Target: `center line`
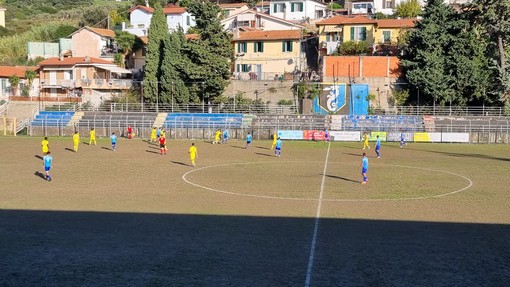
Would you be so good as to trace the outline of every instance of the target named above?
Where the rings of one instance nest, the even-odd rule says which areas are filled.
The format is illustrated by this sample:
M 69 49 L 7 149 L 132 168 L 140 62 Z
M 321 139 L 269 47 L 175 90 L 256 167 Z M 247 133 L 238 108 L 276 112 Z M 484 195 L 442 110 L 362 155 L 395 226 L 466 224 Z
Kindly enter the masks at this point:
M 321 213 L 322 202 L 323 196 L 326 173 L 329 156 L 330 148 L 330 142 L 328 142 L 328 147 L 326 157 L 321 185 L 320 193 L 318 203 L 317 211 L 315 219 L 313 234 L 310 251 L 307 270 L 306 274 L 305 287 L 310 287 L 311 276 L 313 267 L 317 238 L 319 225 L 319 221 Z

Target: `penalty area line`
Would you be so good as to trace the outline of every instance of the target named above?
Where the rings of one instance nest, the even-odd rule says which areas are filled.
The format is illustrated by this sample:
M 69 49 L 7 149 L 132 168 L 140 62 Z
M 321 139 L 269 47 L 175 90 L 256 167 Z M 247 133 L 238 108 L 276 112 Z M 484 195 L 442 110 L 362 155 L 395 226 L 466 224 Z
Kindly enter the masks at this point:
M 324 187 L 325 180 L 327 167 L 329 158 L 330 146 L 330 142 L 328 142 L 328 147 L 324 166 L 322 179 L 317 209 L 314 225 L 309 257 L 308 262 L 307 270 L 306 272 L 305 287 L 309 287 L 310 285 L 311 278 L 314 260 L 317 240 L 318 235 L 319 221 L 321 213 L 322 203 L 323 199 Z

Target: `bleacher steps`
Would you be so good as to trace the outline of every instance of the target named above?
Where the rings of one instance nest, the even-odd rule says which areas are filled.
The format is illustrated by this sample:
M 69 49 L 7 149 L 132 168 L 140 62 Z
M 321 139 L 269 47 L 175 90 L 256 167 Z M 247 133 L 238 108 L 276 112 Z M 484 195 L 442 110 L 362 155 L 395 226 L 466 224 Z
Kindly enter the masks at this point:
M 70 120 L 67 125 L 69 127 L 76 125 L 82 118 L 84 114 L 84 112 L 75 112 L 75 113 Z
M 155 120 L 153 126 L 157 128 L 158 128 L 162 127 L 165 122 L 167 117 L 167 113 L 158 113 L 158 114 Z

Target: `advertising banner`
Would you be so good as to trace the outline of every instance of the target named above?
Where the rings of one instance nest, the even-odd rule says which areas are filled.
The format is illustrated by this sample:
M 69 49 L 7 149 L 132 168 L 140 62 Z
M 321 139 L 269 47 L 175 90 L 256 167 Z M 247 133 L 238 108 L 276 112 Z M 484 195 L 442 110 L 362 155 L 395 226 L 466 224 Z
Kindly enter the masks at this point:
M 442 135 L 441 142 L 458 143 L 469 143 L 470 141 L 469 133 L 442 133 Z
M 278 137 L 283 140 L 302 140 L 303 138 L 303 131 L 293 130 L 279 130 L 278 133 Z
M 379 137 L 381 140 L 382 141 L 387 141 L 387 132 L 371 132 L 370 136 L 369 141 L 376 141 L 377 139 L 377 135 L 379 135 Z
M 331 139 L 334 141 L 348 141 L 359 142 L 361 137 L 361 132 L 339 131 L 331 131 L 330 134 Z
M 432 133 L 420 132 L 418 133 L 414 133 L 414 141 L 417 142 L 441 142 L 441 133 Z
M 325 138 L 325 133 L 324 131 L 312 130 L 304 130 L 303 133 L 303 139 L 306 140 L 315 140 L 313 141 L 324 140 Z
M 387 134 L 386 141 L 391 142 L 400 142 L 401 138 L 401 133 L 399 132 L 388 132 Z M 412 142 L 414 139 L 414 134 L 412 133 L 404 132 L 404 138 L 406 142 Z

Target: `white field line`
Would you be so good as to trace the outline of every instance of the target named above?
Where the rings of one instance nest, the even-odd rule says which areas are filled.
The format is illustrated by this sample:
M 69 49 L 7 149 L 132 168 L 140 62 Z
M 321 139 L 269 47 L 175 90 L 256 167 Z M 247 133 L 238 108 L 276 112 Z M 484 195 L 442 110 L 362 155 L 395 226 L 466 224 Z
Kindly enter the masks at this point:
M 311 277 L 312 273 L 315 254 L 317 238 L 318 234 L 319 223 L 321 212 L 323 195 L 324 191 L 324 186 L 326 174 L 327 166 L 329 158 L 330 147 L 330 143 L 328 143 L 328 147 L 324 167 L 323 174 L 319 196 L 317 209 L 314 226 L 312 238 L 310 252 L 306 274 L 305 287 L 309 287 L 310 285 Z
M 466 190 L 473 186 L 472 180 L 466 176 L 448 171 L 440 170 L 419 167 L 385 164 L 376 164 L 375 165 L 391 166 L 405 168 L 423 170 L 450 174 L 465 179 L 468 183 L 468 185 L 460 189 L 445 193 L 436 195 L 417 197 L 410 197 L 379 199 L 322 199 L 322 201 L 335 202 L 378 202 L 397 201 L 420 200 L 443 197 L 455 194 Z M 266 164 L 269 162 L 242 162 L 240 163 L 231 163 L 206 166 L 186 172 L 182 177 L 183 181 L 189 184 L 199 188 L 214 192 L 232 195 L 257 198 L 274 199 L 286 200 L 305 201 L 316 201 L 318 198 L 303 198 L 285 197 L 273 196 L 257 195 L 226 191 L 212 188 L 194 183 L 190 181 L 186 178 L 188 174 L 209 168 L 234 165 L 236 164 L 240 165 L 255 164 Z M 315 163 L 319 163 L 316 161 L 285 161 L 285 163 L 296 162 L 302 163 L 306 162 Z

